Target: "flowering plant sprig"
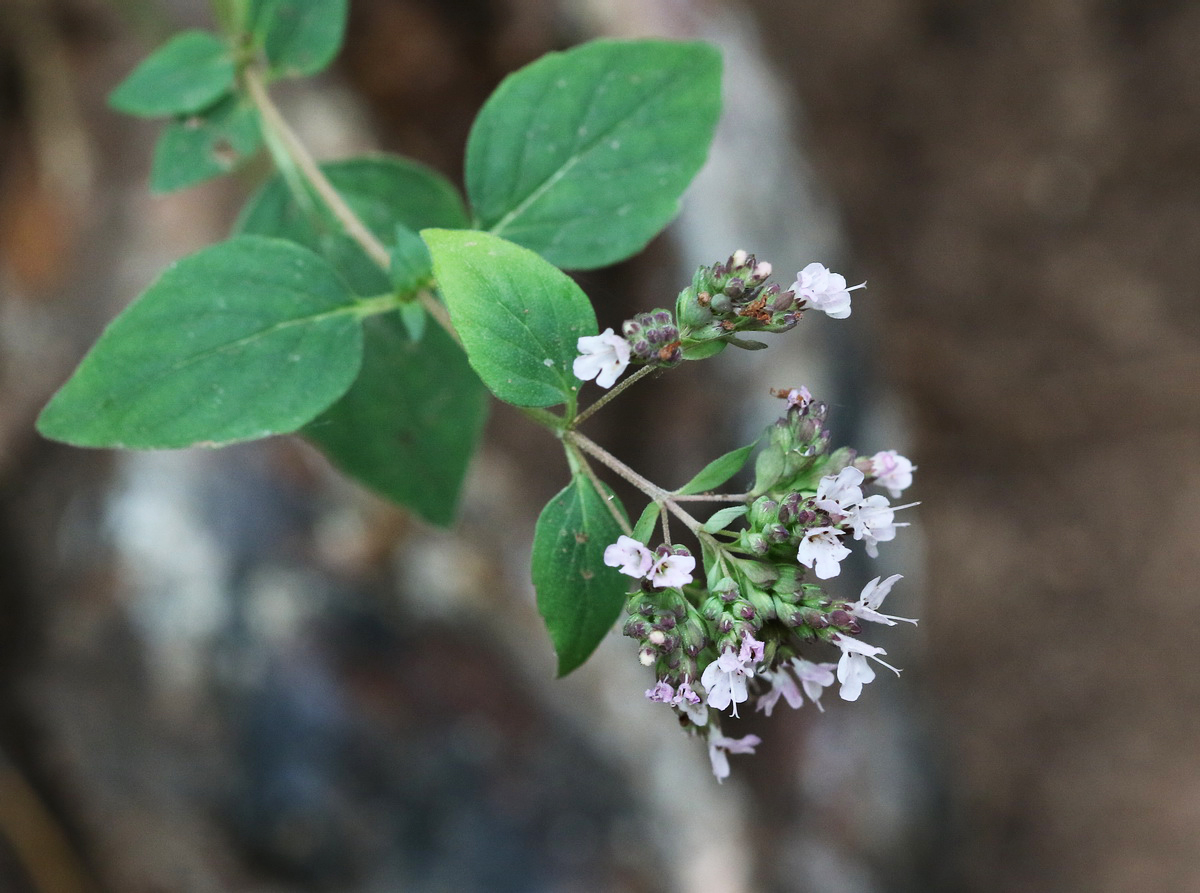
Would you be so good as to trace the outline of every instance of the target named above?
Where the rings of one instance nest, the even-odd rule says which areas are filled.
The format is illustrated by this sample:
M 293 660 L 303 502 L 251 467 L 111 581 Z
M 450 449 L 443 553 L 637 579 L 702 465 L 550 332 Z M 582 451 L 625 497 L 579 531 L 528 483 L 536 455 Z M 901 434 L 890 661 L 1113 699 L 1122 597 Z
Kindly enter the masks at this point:
M 624 629 L 655 678 L 646 696 L 677 711 L 684 726 L 705 736 L 716 777 L 729 774 L 728 754 L 754 752 L 757 736 L 725 737 L 718 718 L 755 698 L 760 711 L 815 702 L 837 680 L 843 699 L 856 699 L 886 652 L 859 639 L 860 621 L 894 624 L 879 608 L 899 576 L 875 579 L 850 603 L 822 590 L 857 541 L 871 557 L 902 528 L 887 497 L 862 490 L 876 484 L 895 499 L 911 484 L 913 465 L 893 450 L 862 458 L 849 449 L 830 451 L 824 405 L 802 387 L 781 392 L 786 412 L 763 436 L 750 492 L 713 493 L 750 463 L 753 444 L 718 457 L 676 491 L 656 486 L 581 432 L 580 425 L 650 373 L 715 356 L 728 346 L 763 349 L 743 334 L 787 332 L 810 310 L 845 319 L 855 286 L 815 262 L 801 269 L 788 289 L 770 282 L 773 267 L 742 250 L 698 271 L 671 308 L 654 307 L 600 333 L 592 302 L 563 270 L 597 268 L 632 256 L 666 225 L 706 156 L 720 109 L 720 56 L 706 44 L 663 41 L 597 41 L 540 59 L 506 78 L 479 112 L 466 146 L 465 195 L 437 174 L 405 158 L 376 155 L 320 163 L 313 159 L 270 97 L 274 81 L 319 73 L 336 56 L 345 30 L 347 0 L 216 1 L 220 33 L 195 30 L 175 36 L 134 70 L 110 97 L 117 110 L 166 120 L 151 172 L 151 189 L 170 192 L 232 170 L 265 148 L 277 172 L 247 203 L 230 238 L 175 263 L 113 322 L 38 418 L 42 434 L 80 446 L 149 449 L 221 445 L 294 432 L 316 443 L 345 473 L 437 525 L 452 523 L 466 470 L 481 438 L 489 394 L 522 410 L 563 444 L 570 480 L 537 519 L 532 555 L 532 579 L 562 675 L 582 664 L 626 609 Z M 596 464 L 634 484 L 649 502 L 634 524 L 599 476 Z M 579 392 L 590 381 L 605 392 L 580 411 Z M 730 504 L 697 519 L 698 507 Z

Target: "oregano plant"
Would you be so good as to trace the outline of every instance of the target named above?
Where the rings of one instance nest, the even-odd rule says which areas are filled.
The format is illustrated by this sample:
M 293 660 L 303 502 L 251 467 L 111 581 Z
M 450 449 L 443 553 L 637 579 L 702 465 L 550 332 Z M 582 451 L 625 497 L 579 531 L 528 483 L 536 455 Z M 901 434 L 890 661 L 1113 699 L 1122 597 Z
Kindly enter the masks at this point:
M 868 456 L 831 445 L 825 405 L 801 386 L 777 391 L 784 411 L 757 441 L 717 457 L 674 491 L 652 483 L 583 432 L 584 422 L 652 373 L 766 344 L 747 335 L 788 333 L 809 311 L 848 318 L 853 287 L 818 262 L 807 265 L 787 288 L 771 283 L 772 266 L 741 250 L 699 269 L 673 300 L 601 329 L 592 302 L 566 270 L 592 269 L 631 257 L 673 219 L 685 188 L 704 163 L 720 110 L 721 57 L 713 47 L 696 42 L 601 40 L 543 58 L 506 78 L 479 112 L 466 147 L 465 197 L 437 173 L 409 159 L 380 154 L 316 164 L 270 98 L 273 81 L 321 72 L 337 53 L 345 28 L 346 0 L 228 0 L 215 5 L 221 32 L 185 31 L 154 52 L 110 94 L 120 112 L 166 119 L 151 165 L 151 189 L 179 190 L 232 170 L 265 148 L 276 171 L 247 202 L 229 239 L 176 262 L 114 320 L 38 418 L 42 434 L 77 446 L 140 449 L 216 446 L 291 432 L 308 438 L 349 476 L 436 525 L 453 523 L 464 477 L 480 439 L 490 397 L 512 404 L 564 447 L 567 473 L 563 488 L 540 513 L 533 536 L 532 579 L 561 675 L 580 667 L 619 620 L 653 678 L 646 697 L 670 706 L 686 730 L 705 738 L 716 778 L 729 774 L 728 754 L 753 752 L 759 738 L 724 735 L 721 718 L 752 699 L 769 716 L 781 698 L 795 709 L 837 682 L 842 699 L 856 700 L 886 653 L 861 639 L 862 623 L 914 622 L 878 610 L 900 575 L 874 578 L 852 603 L 825 592 L 856 542 L 873 558 L 899 528 L 892 503 L 912 482 L 913 464 L 891 449 Z M 646 498 L 636 517 L 628 513 L 600 475 L 621 477 Z M 746 492 L 716 492 L 746 469 L 754 483 Z

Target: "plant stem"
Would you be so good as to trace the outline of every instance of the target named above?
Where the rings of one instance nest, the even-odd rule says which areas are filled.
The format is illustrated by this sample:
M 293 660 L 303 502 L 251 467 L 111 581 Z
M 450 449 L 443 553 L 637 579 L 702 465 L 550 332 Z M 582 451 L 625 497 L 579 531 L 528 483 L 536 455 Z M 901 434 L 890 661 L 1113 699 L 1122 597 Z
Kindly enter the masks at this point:
M 573 445 L 569 445 L 568 456 L 574 459 L 572 471 L 579 469 L 590 481 L 625 535 L 631 536 L 633 531 L 630 522 L 623 515 L 607 492 L 603 483 L 598 477 L 585 456 Z
M 674 503 L 672 494 L 652 483 L 590 439 L 576 431 L 567 431 L 564 435 L 564 440 L 592 456 L 647 495 L 651 499 L 664 505 L 672 513 L 683 522 L 692 533 L 699 536 L 701 524 L 693 517 Z
M 259 112 L 264 124 L 309 184 L 347 233 L 384 272 L 390 271 L 391 261 L 389 250 L 366 226 L 349 206 L 324 174 L 303 143 L 292 129 L 270 97 L 259 71 L 249 66 L 242 74 L 247 93 Z M 414 296 L 445 331 L 457 342 L 461 341 L 449 318 L 446 308 L 427 290 L 422 289 Z
M 594 402 L 578 415 L 574 421 L 572 427 L 580 424 L 627 388 L 645 377 L 657 367 L 646 365 L 628 378 L 618 384 Z
M 744 502 L 750 494 L 742 493 L 740 494 L 696 494 L 684 495 L 676 494 L 672 496 L 673 500 L 679 502 Z

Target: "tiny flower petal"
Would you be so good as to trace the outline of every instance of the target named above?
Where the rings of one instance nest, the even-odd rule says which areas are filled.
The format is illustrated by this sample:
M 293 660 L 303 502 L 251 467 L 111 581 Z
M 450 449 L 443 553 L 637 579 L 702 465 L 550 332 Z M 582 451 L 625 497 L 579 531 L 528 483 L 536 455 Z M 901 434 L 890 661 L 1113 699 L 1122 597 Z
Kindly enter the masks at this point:
M 807 529 L 797 549 L 797 561 L 806 567 L 814 569 L 817 577 L 821 579 L 827 579 L 837 576 L 840 572 L 840 561 L 850 554 L 850 549 L 842 545 L 838 538 L 845 532 L 830 526 Z
M 714 775 L 720 783 L 729 776 L 730 770 L 727 753 L 753 754 L 757 746 L 761 743 L 761 739 L 754 735 L 748 735 L 737 739 L 727 737 L 713 730 L 708 737 L 708 749 Z
M 814 499 L 814 504 L 817 508 L 839 517 L 847 515 L 851 507 L 863 499 L 861 485 L 865 476 L 860 470 L 852 466 L 847 466 L 836 475 L 825 475 L 819 483 Z
M 635 578 L 642 578 L 649 572 L 654 562 L 654 556 L 641 542 L 621 534 L 617 542 L 606 547 L 603 558 L 606 565 L 619 568 L 620 572 Z
M 696 565 L 696 559 L 689 554 L 673 553 L 659 555 L 654 560 L 647 577 L 656 588 L 679 588 L 692 582 L 693 578 L 692 572 Z
M 913 484 L 913 473 L 916 469 L 909 459 L 899 454 L 894 450 L 877 452 L 871 459 L 872 473 L 875 483 L 888 490 L 893 499 L 898 499 L 903 491 Z
M 805 309 L 810 308 L 824 312 L 832 318 L 840 319 L 848 317 L 851 313 L 851 298 L 849 292 L 864 287 L 866 282 L 847 288 L 845 278 L 839 274 L 833 273 L 821 264 L 811 263 L 798 273 L 791 289 L 804 304 Z
M 870 581 L 863 589 L 858 601 L 848 606 L 849 613 L 861 619 L 888 625 L 895 625 L 896 621 L 908 622 L 916 625 L 918 621 L 914 619 L 882 614 L 878 609 L 896 581 L 902 579 L 902 575 L 894 574 L 881 582 L 881 577 L 877 577 Z
M 843 700 L 854 701 L 859 697 L 863 686 L 875 678 L 875 672 L 866 661 L 868 657 L 900 675 L 900 670 L 880 659 L 878 655 L 886 655 L 886 650 L 868 644 L 860 640 L 838 633 L 830 640 L 842 650 L 842 656 L 837 665 L 837 679 L 842 684 L 838 694 Z
M 631 349 L 628 341 L 609 328 L 597 336 L 582 336 L 577 339 L 577 348 L 581 354 L 573 362 L 573 374 L 582 381 L 595 380 L 598 386 L 609 389 L 629 364 Z

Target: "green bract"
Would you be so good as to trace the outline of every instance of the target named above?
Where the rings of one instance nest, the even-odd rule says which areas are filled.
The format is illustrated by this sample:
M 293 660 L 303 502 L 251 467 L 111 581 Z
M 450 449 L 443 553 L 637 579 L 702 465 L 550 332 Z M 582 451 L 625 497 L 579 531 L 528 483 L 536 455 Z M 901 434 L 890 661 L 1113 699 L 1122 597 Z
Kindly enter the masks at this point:
M 478 227 L 530 248 L 560 267 L 583 269 L 610 264 L 635 254 L 677 214 L 679 197 L 705 161 L 720 110 L 720 55 L 708 44 L 649 41 L 597 41 L 563 53 L 552 53 L 509 76 L 488 100 L 473 125 L 467 148 L 466 183 Z
M 492 392 L 502 400 L 519 406 L 540 407 L 573 402 L 580 383 L 572 371 L 579 337 L 597 334 L 596 318 L 589 299 L 569 277 L 533 252 L 483 232 L 429 229 L 421 232 L 433 256 L 436 279 L 473 368 Z
M 719 487 L 740 471 L 744 466 L 755 444 L 751 444 L 729 452 L 712 461 L 691 480 L 676 492 L 682 495 L 695 494 Z
M 606 503 L 606 496 L 599 494 L 587 477 L 576 475 L 567 487 L 549 502 L 539 517 L 535 532 L 532 556 L 532 576 L 536 591 L 538 607 L 551 637 L 558 659 L 558 675 L 566 675 L 585 661 L 617 620 L 624 602 L 628 579 L 603 564 L 604 549 L 618 539 L 622 531 Z
M 229 46 L 218 36 L 205 31 L 193 30 L 178 34 L 144 60 L 109 96 L 109 103 L 113 108 L 129 114 L 148 117 L 188 114 L 204 109 L 228 93 L 234 85 L 235 69 Z
M 112 322 L 73 375 L 42 412 L 37 429 L 48 437 L 88 447 L 171 448 L 199 444 L 218 445 L 294 431 L 317 415 L 345 392 L 357 375 L 362 353 L 362 334 L 354 300 L 337 274 L 322 258 L 291 242 L 257 237 L 241 237 L 208 248 L 178 262 Z

